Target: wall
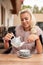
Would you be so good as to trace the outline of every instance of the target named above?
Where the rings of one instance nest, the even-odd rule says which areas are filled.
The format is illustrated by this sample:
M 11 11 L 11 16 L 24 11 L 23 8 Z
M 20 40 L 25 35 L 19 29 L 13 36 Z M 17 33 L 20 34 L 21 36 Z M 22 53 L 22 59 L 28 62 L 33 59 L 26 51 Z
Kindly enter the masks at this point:
M 38 22 L 43 22 L 43 14 L 34 14 L 37 21 Z

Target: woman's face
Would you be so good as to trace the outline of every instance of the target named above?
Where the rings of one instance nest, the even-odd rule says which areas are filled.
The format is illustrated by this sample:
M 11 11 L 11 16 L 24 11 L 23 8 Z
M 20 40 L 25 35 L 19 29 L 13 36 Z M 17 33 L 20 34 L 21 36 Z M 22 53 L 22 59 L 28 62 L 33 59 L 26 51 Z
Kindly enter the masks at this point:
M 20 13 L 21 23 L 24 28 L 25 29 L 29 28 L 31 24 L 31 15 L 27 12 L 25 12 L 21 14 Z

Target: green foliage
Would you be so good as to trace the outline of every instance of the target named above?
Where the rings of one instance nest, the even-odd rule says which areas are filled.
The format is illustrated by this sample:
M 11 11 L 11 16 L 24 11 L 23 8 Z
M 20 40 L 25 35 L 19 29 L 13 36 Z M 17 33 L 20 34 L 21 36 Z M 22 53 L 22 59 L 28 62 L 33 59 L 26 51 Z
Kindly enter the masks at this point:
M 40 11 L 40 13 L 43 13 L 43 6 Z
M 33 13 L 40 13 L 38 14 L 43 13 L 43 6 L 39 11 L 39 7 L 35 5 L 34 5 L 33 9 Z
M 23 5 L 21 9 L 21 10 L 26 8 L 30 8 L 31 10 L 32 7 L 28 5 L 28 6 Z
M 23 5 L 21 9 L 21 10 L 27 8 L 33 9 L 33 14 L 34 13 L 40 13 L 38 14 L 43 13 L 43 6 L 39 11 L 39 7 L 36 5 L 35 4 L 33 8 L 31 7 L 33 6 L 27 5 L 29 6 Z
M 33 9 L 33 13 L 38 13 L 39 10 L 37 6 L 35 5 Z

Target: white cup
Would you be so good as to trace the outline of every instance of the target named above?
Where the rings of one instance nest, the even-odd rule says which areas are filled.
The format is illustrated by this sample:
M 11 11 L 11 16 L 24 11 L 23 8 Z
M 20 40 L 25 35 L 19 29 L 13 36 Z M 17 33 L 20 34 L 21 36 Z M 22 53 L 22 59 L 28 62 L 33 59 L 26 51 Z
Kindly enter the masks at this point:
M 28 57 L 30 54 L 30 50 L 25 49 L 21 49 L 20 51 L 19 49 L 19 55 L 24 57 Z

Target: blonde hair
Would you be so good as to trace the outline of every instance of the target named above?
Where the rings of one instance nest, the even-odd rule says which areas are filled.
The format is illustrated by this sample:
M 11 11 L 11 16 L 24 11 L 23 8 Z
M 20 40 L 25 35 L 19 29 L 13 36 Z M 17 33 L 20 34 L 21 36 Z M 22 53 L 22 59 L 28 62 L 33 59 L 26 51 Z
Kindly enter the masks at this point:
M 21 13 L 28 12 L 31 16 L 31 27 L 34 27 L 36 25 L 36 21 L 35 17 L 32 13 L 32 11 L 28 8 L 24 8 L 26 9 L 22 9 L 19 13 L 20 16 Z

